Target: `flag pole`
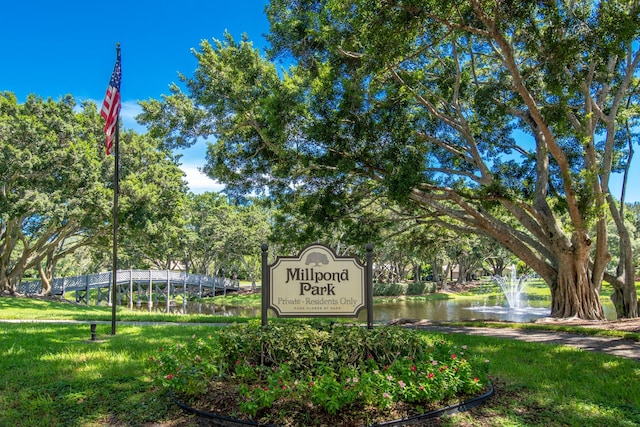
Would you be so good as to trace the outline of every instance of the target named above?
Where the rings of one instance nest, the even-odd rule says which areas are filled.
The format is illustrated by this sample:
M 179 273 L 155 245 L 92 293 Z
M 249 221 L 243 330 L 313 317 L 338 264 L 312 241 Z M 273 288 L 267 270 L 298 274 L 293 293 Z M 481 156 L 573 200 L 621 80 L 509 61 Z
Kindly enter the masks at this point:
M 112 312 L 111 335 L 116 335 L 117 287 L 118 255 L 118 238 L 119 184 L 119 131 L 121 96 L 120 92 L 121 64 L 120 44 L 116 42 L 116 55 L 117 59 L 114 73 L 117 79 L 116 94 L 111 108 L 115 108 L 115 127 L 114 131 L 115 135 L 114 142 L 114 178 L 113 187 L 114 191 L 113 208 L 113 247 L 112 270 L 112 293 L 111 298 Z
M 113 158 L 114 165 L 113 172 L 113 262 L 111 276 L 112 280 L 111 287 L 111 335 L 116 335 L 116 316 L 118 273 L 118 196 L 120 190 L 120 108 L 122 104 L 120 94 L 120 82 L 122 79 L 122 67 L 120 61 L 120 43 L 116 43 L 116 65 L 114 65 L 106 95 L 105 95 L 100 114 L 105 121 L 104 132 L 107 137 L 106 145 L 106 152 L 107 156 L 111 154 L 111 148 L 115 151 Z M 113 142 L 111 136 L 115 136 Z
M 121 104 L 120 87 L 120 82 L 122 78 L 122 67 L 120 59 L 120 43 L 116 43 L 116 64 L 113 69 L 102 108 L 101 115 L 106 121 L 104 132 L 107 136 L 106 151 L 109 156 L 112 147 L 114 152 L 113 161 L 113 234 L 113 261 L 111 271 L 111 335 L 116 335 L 116 310 L 118 302 L 118 199 L 120 192 L 120 108 Z M 112 134 L 114 137 L 113 145 L 111 139 Z
M 114 193 L 113 212 L 113 251 L 111 305 L 112 305 L 112 327 L 111 334 L 116 335 L 117 281 L 118 221 L 119 174 L 119 128 L 121 101 L 120 89 L 121 77 L 121 67 L 120 44 L 116 42 L 116 61 L 105 96 L 100 114 L 105 121 L 104 132 L 106 136 L 106 156 L 110 155 L 113 147 L 114 155 L 114 174 L 113 189 Z
M 116 335 L 117 282 L 118 254 L 118 213 L 119 191 L 119 116 L 116 120 L 114 148 L 114 190 L 113 213 L 113 246 L 112 275 L 112 316 L 111 335 Z M 119 44 L 117 49 L 119 50 Z

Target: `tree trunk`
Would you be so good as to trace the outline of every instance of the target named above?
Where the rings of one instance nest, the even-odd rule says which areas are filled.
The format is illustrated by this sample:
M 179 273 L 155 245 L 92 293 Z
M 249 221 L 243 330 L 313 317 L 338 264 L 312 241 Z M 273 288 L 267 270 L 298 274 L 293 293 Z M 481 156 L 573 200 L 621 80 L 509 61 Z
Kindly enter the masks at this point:
M 489 264 L 491 268 L 491 275 L 496 276 L 502 276 L 503 272 L 505 268 L 505 263 L 503 259 L 499 258 L 488 258 L 487 261 Z
M 41 262 L 38 266 L 38 270 L 40 277 L 42 286 L 40 291 L 41 295 L 46 296 L 52 296 L 53 267 L 54 263 L 54 258 L 52 253 L 47 253 L 44 269 Z
M 51 296 L 52 292 L 52 288 L 51 281 L 48 276 L 45 270 L 42 266 L 39 266 L 38 271 L 40 276 L 41 282 L 41 287 L 40 294 L 43 296 Z
M 573 257 L 568 255 L 559 261 L 558 269 L 557 282 L 550 287 L 552 299 L 551 308 L 551 317 L 562 318 L 570 318 L 574 317 L 586 320 L 606 320 L 597 288 L 592 282 L 589 273 L 589 266 L 587 256 Z
M 614 293 L 610 296 L 616 311 L 616 315 L 618 319 L 623 318 L 635 318 L 639 316 L 638 307 L 640 303 L 638 299 L 634 281 L 627 281 L 611 280 L 610 282 L 614 288 Z
M 256 285 L 255 276 L 252 270 L 247 262 L 244 258 L 244 256 L 240 256 L 239 258 L 244 266 L 248 274 L 251 281 L 251 290 L 254 291 L 256 290 Z
M 439 260 L 435 257 L 432 260 L 431 264 L 432 268 L 433 281 L 438 285 L 443 285 L 441 282 L 441 278 L 442 266 Z
M 0 279 L 0 293 L 7 291 L 10 295 L 14 295 L 15 293 L 15 288 L 11 289 L 9 278 L 5 275 L 3 275 Z
M 624 225 L 624 213 L 623 204 L 618 212 L 614 205 L 610 209 L 613 218 L 617 228 L 620 240 L 619 245 L 620 257 L 615 278 L 611 278 L 607 277 L 607 281 L 614 287 L 614 293 L 610 296 L 616 310 L 616 314 L 617 318 L 635 318 L 639 316 L 638 307 L 639 306 L 635 284 L 635 267 L 633 261 L 633 253 L 630 236 L 628 230 Z M 613 205 L 613 199 L 609 196 L 609 203 Z
M 415 262 L 414 267 L 413 265 L 414 275 L 414 281 L 415 283 L 419 283 L 422 281 L 421 278 L 421 265 L 419 262 Z
M 460 285 L 465 284 L 468 280 L 469 275 L 470 277 L 470 272 L 472 265 L 472 261 L 471 263 L 467 253 L 463 252 L 457 259 L 458 263 L 459 273 L 457 278 L 456 283 Z

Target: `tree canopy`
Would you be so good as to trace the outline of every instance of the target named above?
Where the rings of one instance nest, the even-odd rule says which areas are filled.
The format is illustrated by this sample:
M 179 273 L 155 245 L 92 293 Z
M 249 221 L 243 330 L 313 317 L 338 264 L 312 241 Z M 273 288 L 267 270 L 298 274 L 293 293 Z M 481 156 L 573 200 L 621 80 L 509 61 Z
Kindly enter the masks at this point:
M 169 144 L 188 144 L 198 137 L 217 136 L 208 151 L 206 173 L 226 184 L 229 193 L 267 192 L 273 198 L 305 197 L 328 224 L 341 217 L 346 210 L 373 198 L 383 198 L 407 209 L 421 209 L 423 220 L 460 233 L 474 233 L 494 239 L 526 263 L 549 284 L 552 294 L 552 316 L 604 319 L 599 293 L 603 279 L 614 284 L 616 309 L 620 317 L 638 316 L 632 249 L 619 207 L 620 198 L 610 191 L 611 174 L 628 168 L 632 146 L 637 143 L 640 3 L 623 1 L 502 2 L 419 0 L 294 1 L 272 0 L 266 11 L 271 22 L 269 59 L 264 59 L 248 40 L 204 41 L 195 53 L 199 63 L 193 78 L 185 78 L 186 93 L 177 85 L 164 100 L 145 102 L 142 119 Z M 606 216 L 613 217 L 623 253 L 617 270 L 608 265 Z M 275 59 L 294 64 L 285 70 L 277 69 Z
M 0 95 L 0 205 L 0 291 L 15 292 L 16 285 L 27 270 L 39 272 L 46 293 L 57 262 L 82 248 L 93 247 L 94 254 L 109 253 L 112 241 L 113 157 L 104 156 L 103 122 L 94 103 L 88 102 L 78 106 L 72 96 L 67 96 L 57 101 L 30 96 L 21 105 L 13 94 L 7 92 Z M 119 228 L 122 243 L 119 258 L 126 267 L 160 263 L 177 255 L 172 252 L 184 224 L 186 185 L 176 159 L 169 151 L 158 149 L 158 140 L 126 130 L 120 140 L 121 162 Z M 105 265 L 111 266 L 108 254 Z
M 0 95 L 0 162 L 3 166 L 0 170 L 1 191 L 0 196 L 0 290 L 12 290 L 26 269 L 35 268 L 40 270 L 48 268 L 58 259 L 91 241 L 106 231 L 109 209 L 108 171 L 99 156 L 100 120 L 94 104 L 83 104 L 79 113 L 75 111 L 76 104 L 72 97 L 66 97 L 57 102 L 30 96 L 23 105 L 18 103 L 14 95 L 5 92 Z

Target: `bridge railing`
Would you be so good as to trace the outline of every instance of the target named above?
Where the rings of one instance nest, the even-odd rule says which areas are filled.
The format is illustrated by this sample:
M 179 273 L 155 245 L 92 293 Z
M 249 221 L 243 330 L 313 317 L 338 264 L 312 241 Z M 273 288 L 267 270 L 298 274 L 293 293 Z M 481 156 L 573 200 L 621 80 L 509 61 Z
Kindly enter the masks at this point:
M 173 286 L 177 285 L 200 286 L 204 288 L 238 290 L 239 286 L 238 282 L 227 278 L 188 273 L 184 272 L 167 270 L 117 270 L 116 283 L 119 285 L 131 283 L 166 283 Z M 86 290 L 110 286 L 113 281 L 111 272 L 100 272 L 100 273 L 52 279 L 52 293 L 58 295 L 64 294 L 65 292 Z M 42 288 L 42 281 L 29 281 L 20 283 L 17 287 L 18 292 L 28 295 L 39 294 Z

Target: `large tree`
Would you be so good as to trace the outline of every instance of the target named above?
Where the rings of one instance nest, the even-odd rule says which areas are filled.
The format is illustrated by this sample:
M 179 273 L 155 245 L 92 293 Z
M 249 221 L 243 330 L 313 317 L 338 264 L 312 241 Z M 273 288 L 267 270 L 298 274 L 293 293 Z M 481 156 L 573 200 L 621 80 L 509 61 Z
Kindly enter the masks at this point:
M 31 96 L 21 105 L 12 93 L 2 93 L 0 97 L 0 291 L 15 292 L 16 285 L 26 271 L 38 271 L 43 284 L 42 293 L 49 293 L 56 263 L 85 247 L 92 247 L 96 255 L 104 254 L 105 267 L 111 267 L 113 182 L 114 158 L 105 156 L 103 122 L 94 104 L 90 102 L 78 106 L 70 95 L 58 101 Z M 177 159 L 167 150 L 158 150 L 158 141 L 132 131 L 123 131 L 120 140 L 120 153 L 119 266 L 138 267 L 156 264 L 164 268 L 181 255 L 177 242 L 184 233 L 184 215 L 186 187 Z
M 108 233 L 109 196 L 107 172 L 101 158 L 101 121 L 94 104 L 88 103 L 78 107 L 72 97 L 66 97 L 57 102 L 32 96 L 20 105 L 13 93 L 0 93 L 0 291 L 15 292 L 15 286 L 27 269 L 35 269 L 40 272 L 44 286 L 43 292 L 48 292 L 52 270 L 56 262 L 82 246 L 87 245 L 101 235 Z
M 158 141 L 146 135 L 140 135 L 130 130 L 122 134 L 120 146 L 120 165 L 119 242 L 119 264 L 123 267 L 146 268 L 152 266 L 159 269 L 177 269 L 185 257 L 185 247 L 186 225 L 188 218 L 187 184 L 184 178 L 184 173 L 179 167 L 179 157 L 172 155 L 171 151 L 158 148 Z
M 229 193 L 269 190 L 271 197 L 297 195 L 317 199 L 330 222 L 336 220 L 344 209 L 369 197 L 384 197 L 400 206 L 418 206 L 427 220 L 461 233 L 476 233 L 494 239 L 526 263 L 546 281 L 552 293 L 551 316 L 604 319 L 599 293 L 603 279 L 612 282 L 617 294 L 616 307 L 619 318 L 638 316 L 631 245 L 610 184 L 611 174 L 626 168 L 631 157 L 626 155 L 637 139 L 626 120 L 638 112 L 638 87 L 634 82 L 640 61 L 639 19 L 640 3 L 624 1 L 496 1 L 410 0 L 300 1 L 272 0 L 266 11 L 271 21 L 271 58 L 294 64 L 286 72 L 265 59 L 246 41 L 203 42 L 196 54 L 199 64 L 193 78 L 185 78 L 188 94 L 175 85 L 171 96 L 144 104 L 143 119 L 169 144 L 190 144 L 197 136 L 217 135 L 208 152 L 207 173 L 225 183 Z M 606 216 L 614 218 L 621 241 L 621 264 L 617 271 L 608 266 Z

